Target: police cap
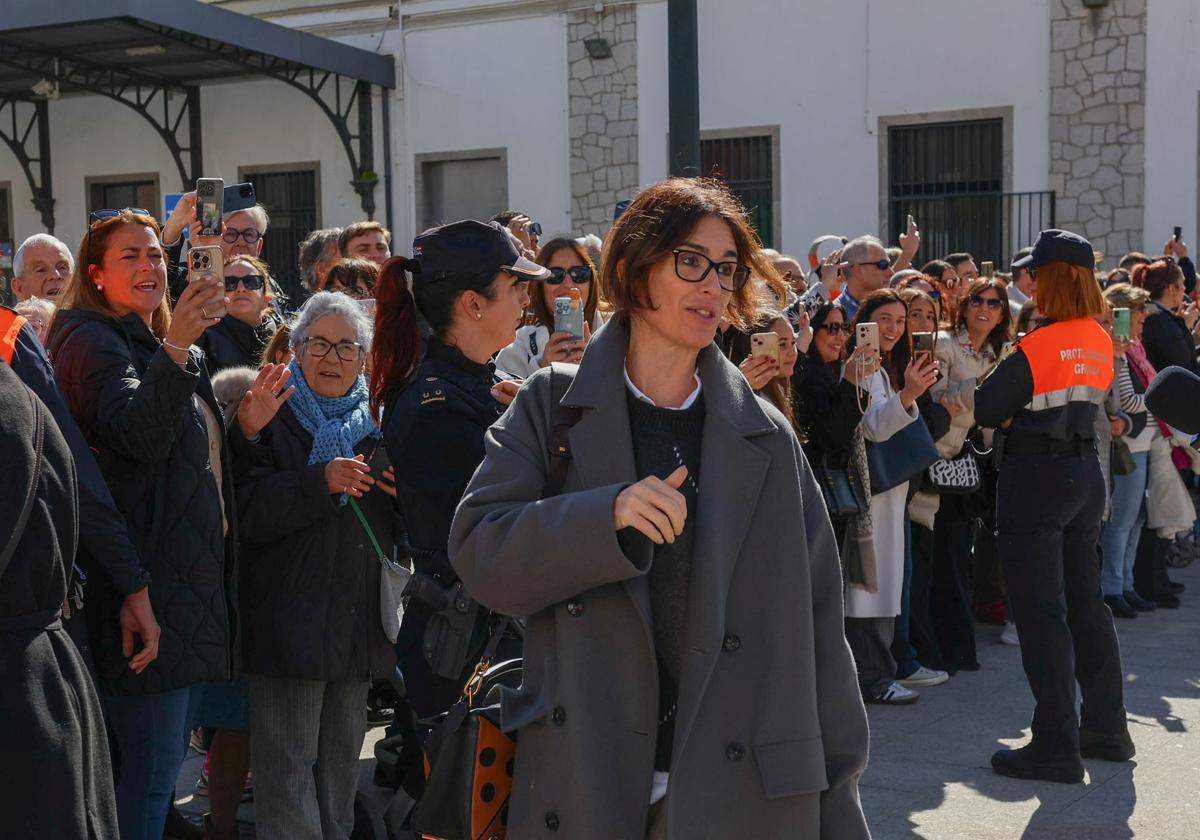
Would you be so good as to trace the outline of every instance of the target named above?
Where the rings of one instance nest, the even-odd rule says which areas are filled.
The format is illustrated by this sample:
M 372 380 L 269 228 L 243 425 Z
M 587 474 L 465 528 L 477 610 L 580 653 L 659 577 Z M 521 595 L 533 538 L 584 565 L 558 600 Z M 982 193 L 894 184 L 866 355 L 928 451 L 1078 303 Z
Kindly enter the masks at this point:
M 1072 232 L 1056 229 L 1049 229 L 1041 232 L 1030 253 L 1012 262 L 1012 269 L 1035 268 L 1050 262 L 1062 262 L 1090 269 L 1095 267 L 1095 256 L 1091 243 L 1086 239 Z

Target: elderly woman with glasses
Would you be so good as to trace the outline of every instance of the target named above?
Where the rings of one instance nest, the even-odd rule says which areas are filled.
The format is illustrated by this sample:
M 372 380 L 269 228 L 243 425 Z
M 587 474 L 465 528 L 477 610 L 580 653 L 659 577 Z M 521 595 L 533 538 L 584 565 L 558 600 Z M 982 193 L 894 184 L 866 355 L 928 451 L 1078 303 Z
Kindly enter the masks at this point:
M 203 333 L 197 344 L 205 353 L 205 362 L 211 376 L 226 368 L 242 366 L 257 367 L 265 345 L 278 327 L 278 322 L 273 316 L 274 305 L 280 294 L 266 264 L 256 257 L 242 254 L 226 258 L 224 268 L 224 285 L 228 302 L 226 315 L 216 324 Z
M 537 254 L 536 262 L 550 270 L 551 276 L 531 290 L 529 313 L 531 322 L 518 330 L 514 341 L 500 352 L 496 359 L 497 370 L 523 380 L 537 370 L 554 362 L 578 363 L 592 333 L 604 323 L 598 310 L 600 298 L 594 265 L 585 247 L 573 239 L 555 238 L 546 243 Z M 568 295 L 577 290 L 584 308 L 584 336 L 580 338 L 564 331 L 555 331 L 555 298 Z
M 377 479 L 388 466 L 382 435 L 371 414 L 363 364 L 372 341 L 373 324 L 358 304 L 344 295 L 318 292 L 300 310 L 290 332 L 294 357 L 289 366 L 267 365 L 241 403 L 231 433 L 242 518 L 241 543 L 248 559 L 241 569 L 240 591 L 245 617 L 242 629 L 244 668 L 250 682 L 250 725 L 258 836 L 265 838 L 346 838 L 352 829 L 358 758 L 366 727 L 365 707 L 369 683 L 392 672 L 396 658 L 380 620 L 381 566 L 375 544 L 389 556 L 401 530 L 393 497 Z
M 474 475 L 453 521 L 448 557 L 470 592 L 489 609 L 527 617 L 523 685 L 501 699 L 505 728 L 518 732 L 508 828 L 513 836 L 530 837 L 549 831 L 579 840 L 685 837 L 868 837 L 856 787 L 866 761 L 867 725 L 842 627 L 841 581 L 833 535 L 817 485 L 788 419 L 761 397 L 713 343 L 722 317 L 745 330 L 762 304 L 750 275 L 770 272 L 739 200 L 714 181 L 678 177 L 647 187 L 618 219 L 607 239 L 602 278 L 616 313 L 594 338 L 579 367 L 536 372 L 486 434 L 486 456 Z M 562 410 L 569 418 L 569 463 L 550 444 Z

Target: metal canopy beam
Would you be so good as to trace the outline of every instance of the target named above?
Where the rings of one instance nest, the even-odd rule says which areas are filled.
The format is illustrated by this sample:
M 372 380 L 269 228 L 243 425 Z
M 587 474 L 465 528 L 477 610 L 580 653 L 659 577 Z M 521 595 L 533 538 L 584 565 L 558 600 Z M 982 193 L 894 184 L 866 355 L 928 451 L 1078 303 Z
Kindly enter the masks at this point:
M 23 169 L 31 189 L 33 206 L 38 210 L 45 230 L 53 235 L 55 224 L 53 208 L 55 202 L 52 190 L 48 109 L 46 100 L 33 101 L 16 99 L 0 99 L 0 137 L 10 148 Z
M 199 129 L 199 92 L 197 87 L 168 85 L 156 79 L 129 71 L 93 65 L 64 56 L 43 52 L 33 52 L 4 42 L 0 34 L 0 63 L 54 80 L 60 84 L 106 96 L 133 109 L 149 122 L 167 146 L 176 164 L 183 188 L 187 189 L 201 173 L 202 163 Z
M 353 177 L 350 183 L 360 198 L 360 205 L 369 218 L 373 219 L 376 206 L 373 195 L 379 179 L 374 169 L 373 119 L 370 83 L 312 67 L 303 67 L 284 60 L 218 40 L 139 21 L 135 24 L 138 28 L 226 62 L 237 64 L 253 74 L 275 79 L 289 85 L 309 97 L 328 118 L 344 147 Z

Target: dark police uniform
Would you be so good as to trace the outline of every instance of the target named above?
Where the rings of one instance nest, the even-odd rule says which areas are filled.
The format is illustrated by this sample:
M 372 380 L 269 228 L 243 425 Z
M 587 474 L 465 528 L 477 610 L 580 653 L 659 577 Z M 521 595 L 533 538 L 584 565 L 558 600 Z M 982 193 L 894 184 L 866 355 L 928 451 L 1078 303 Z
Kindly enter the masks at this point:
M 1120 656 L 1111 614 L 1103 602 L 1099 582 L 1098 543 L 1106 492 L 1093 437 L 1093 422 L 1113 377 L 1112 339 L 1092 318 L 1047 324 L 1027 334 L 976 390 L 975 415 L 980 426 L 998 428 L 1010 417 L 997 493 L 997 536 L 1007 584 L 1011 611 L 1020 636 L 1023 665 L 1035 699 L 1031 746 L 1024 759 L 1036 753 L 1067 758 L 1064 781 L 1082 781 L 1081 742 L 1099 739 L 1127 739 Z M 1006 775 L 1025 776 L 1028 760 L 1014 771 L 1011 758 L 1018 750 L 997 752 L 992 765 Z M 1079 682 L 1084 700 L 1079 720 L 1075 714 L 1075 681 Z M 1055 778 L 1055 774 L 1033 773 L 1034 778 Z
M 484 458 L 484 434 L 505 410 L 490 394 L 495 381 L 491 367 L 471 361 L 457 349 L 431 337 L 420 368 L 390 406 L 383 421 L 385 441 L 394 466 L 397 495 L 403 514 L 416 573 L 426 575 L 442 589 L 451 592 L 458 581 L 446 554 L 452 517 L 470 479 Z M 437 676 L 426 657 L 426 643 L 435 644 L 437 639 L 425 635 L 433 609 L 414 598 L 406 611 L 397 646 L 410 701 L 420 718 L 442 712 L 459 698 L 465 681 L 484 642 L 483 611 L 478 611 L 472 619 L 470 651 L 458 677 Z

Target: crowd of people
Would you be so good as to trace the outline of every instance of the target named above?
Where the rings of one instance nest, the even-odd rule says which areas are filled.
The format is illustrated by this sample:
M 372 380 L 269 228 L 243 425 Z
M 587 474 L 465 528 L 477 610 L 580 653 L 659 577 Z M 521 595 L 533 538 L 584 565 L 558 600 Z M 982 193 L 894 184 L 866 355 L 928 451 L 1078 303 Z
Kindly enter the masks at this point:
M 472 678 L 485 645 L 524 659 L 521 683 L 503 690 L 503 727 L 518 734 L 508 829 L 521 838 L 543 829 L 573 837 L 795 836 L 867 837 L 856 786 L 868 752 L 864 704 L 904 705 L 980 663 L 977 624 L 997 624 L 999 642 L 1015 645 L 1040 626 L 1031 608 L 1011 609 L 997 514 L 1003 423 L 976 414 L 981 383 L 1047 323 L 1037 284 L 1048 258 L 1023 248 L 1004 274 L 962 252 L 915 264 L 922 240 L 913 219 L 893 249 L 874 236 L 822 237 L 802 260 L 761 247 L 738 200 L 716 181 L 671 178 L 622 203 L 608 237 L 543 236 L 532 216 L 515 211 L 438 226 L 415 238 L 411 255 L 394 256 L 391 232 L 373 220 L 309 233 L 297 253 L 307 299 L 287 301 L 260 254 L 270 221 L 262 206 L 227 214 L 216 236 L 204 236 L 188 193 L 162 224 L 138 207 L 95 211 L 76 254 L 48 233 L 29 237 L 15 254 L 6 364 L 45 404 L 52 496 L 30 506 L 8 493 L 18 529 L 0 564 L 0 650 L 37 676 L 2 689 L 29 707 L 3 751 L 11 836 L 236 838 L 238 803 L 253 795 L 260 838 L 347 838 L 353 827 L 358 758 L 368 723 L 388 722 L 399 752 L 395 782 L 419 801 L 425 785 L 424 739 Z M 1157 255 L 1128 253 L 1110 273 L 1079 265 L 1106 304 L 1091 314 L 1112 340 L 1111 384 L 1085 443 L 1097 452 L 1106 488 L 1095 570 L 1110 614 L 1124 621 L 1181 603 L 1166 562 L 1177 539 L 1193 533 L 1191 438 L 1150 415 L 1144 395 L 1156 372 L 1174 364 L 1199 373 L 1195 267 L 1178 235 Z M 198 827 L 175 811 L 176 782 L 189 745 L 207 754 L 200 785 L 210 810 Z M 5 411 L 5 465 L 44 422 L 2 371 Z M 220 246 L 224 278 L 188 276 L 189 248 Z M 916 473 L 893 481 L 884 466 L 923 444 L 932 454 Z M 582 309 L 580 332 L 561 328 L 563 300 Z M 1030 652 L 1024 659 L 1040 710 L 1042 701 Z M 59 744 L 62 760 L 42 760 L 48 743 Z

